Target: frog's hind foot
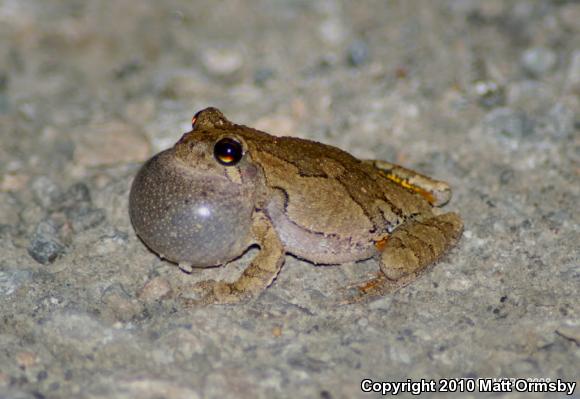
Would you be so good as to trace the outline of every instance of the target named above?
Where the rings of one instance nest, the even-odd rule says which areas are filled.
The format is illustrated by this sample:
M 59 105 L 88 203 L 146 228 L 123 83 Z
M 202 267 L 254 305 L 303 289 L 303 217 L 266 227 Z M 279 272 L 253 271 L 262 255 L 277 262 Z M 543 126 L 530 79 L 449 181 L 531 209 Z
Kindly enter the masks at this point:
M 462 220 L 457 213 L 449 213 L 437 216 L 423 220 L 412 221 L 399 227 L 385 242 L 381 242 L 380 248 L 380 267 L 381 271 L 377 276 L 362 283 L 356 283 L 345 288 L 340 300 L 339 305 L 367 302 L 375 298 L 394 293 L 414 281 L 428 266 L 436 261 L 448 251 L 457 241 L 461 235 L 463 228 Z
M 381 250 L 380 265 L 381 270 L 389 280 L 397 280 L 407 276 L 417 276 L 429 266 L 443 256 L 457 242 L 463 230 L 463 223 L 458 213 L 448 213 L 421 220 L 410 221 L 399 227 L 387 240 Z

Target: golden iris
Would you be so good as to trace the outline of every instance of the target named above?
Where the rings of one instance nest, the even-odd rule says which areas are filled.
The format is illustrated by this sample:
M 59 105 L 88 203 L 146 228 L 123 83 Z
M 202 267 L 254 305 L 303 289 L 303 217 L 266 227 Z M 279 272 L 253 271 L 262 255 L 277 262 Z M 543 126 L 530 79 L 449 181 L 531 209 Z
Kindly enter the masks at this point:
M 222 164 L 228 166 L 232 166 L 238 163 L 241 159 L 243 155 L 243 149 L 241 143 L 234 139 L 230 138 L 222 138 L 215 144 L 214 149 L 214 156 L 217 161 Z

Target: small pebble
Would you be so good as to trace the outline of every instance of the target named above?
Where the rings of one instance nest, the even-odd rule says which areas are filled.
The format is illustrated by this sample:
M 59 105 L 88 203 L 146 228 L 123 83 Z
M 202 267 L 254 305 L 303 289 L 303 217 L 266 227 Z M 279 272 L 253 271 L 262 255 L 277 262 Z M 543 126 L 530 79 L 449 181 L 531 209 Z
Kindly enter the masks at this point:
M 500 106 L 505 103 L 505 92 L 504 88 L 494 81 L 490 80 L 481 80 L 474 83 L 472 89 L 477 98 L 480 105 L 486 108 L 491 108 Z
M 264 84 L 273 77 L 275 73 L 273 72 L 275 71 L 270 68 L 264 67 L 257 69 L 254 74 L 254 83 L 259 86 Z
M 202 55 L 202 62 L 207 72 L 211 75 L 218 77 L 230 77 L 240 71 L 244 63 L 242 55 L 239 51 L 229 48 L 212 48 L 205 51 Z
M 448 289 L 452 291 L 461 292 L 467 291 L 468 290 L 472 287 L 473 283 L 468 279 L 464 277 L 456 277 L 452 279 L 450 279 L 450 280 L 447 284 Z
M 515 175 L 515 173 L 513 169 L 504 169 L 500 174 L 499 180 L 502 185 L 506 185 L 510 184 L 513 180 Z
M 42 264 L 46 264 L 53 263 L 56 259 L 59 256 L 65 252 L 65 247 L 59 238 L 58 228 L 53 220 L 47 219 L 40 222 L 37 226 L 35 231 L 30 239 L 28 250 L 29 255 L 38 262 Z
M 498 108 L 489 112 L 485 117 L 483 123 L 488 132 L 493 135 L 496 136 L 511 138 L 521 138 L 532 133 L 531 123 L 526 118 L 524 114 L 508 108 Z
M 112 331 L 93 315 L 87 313 L 70 311 L 64 311 L 51 314 L 50 317 L 34 332 L 38 337 L 42 337 L 43 342 L 50 342 L 57 345 L 64 345 L 75 353 L 93 353 L 94 348 L 99 345 L 112 339 Z
M 275 337 L 279 337 L 281 336 L 283 331 L 281 326 L 275 326 L 272 330 L 272 335 Z
M 351 66 L 356 67 L 360 66 L 364 64 L 369 60 L 370 52 L 369 48 L 366 42 L 361 40 L 357 40 L 350 45 L 347 50 L 347 61 Z
M 13 294 L 20 286 L 24 284 L 32 278 L 31 273 L 25 270 L 9 270 L 0 270 L 0 297 L 7 297 Z
M 343 23 L 337 18 L 330 17 L 321 23 L 319 27 L 319 32 L 321 39 L 325 42 L 330 45 L 337 45 L 341 43 L 347 35 L 346 29 Z
M 189 98 L 207 90 L 208 88 L 207 77 L 203 76 L 203 74 L 196 70 L 180 70 L 172 70 L 162 74 L 155 80 L 154 85 L 161 94 L 166 97 L 179 99 L 180 98 Z M 144 117 L 147 118 L 147 112 L 150 112 L 152 118 L 154 110 L 146 109 L 150 106 L 146 106 Z M 143 119 L 139 114 L 131 118 L 141 123 Z
M 91 196 L 89 187 L 84 183 L 80 182 L 73 185 L 60 197 L 59 201 L 60 209 L 71 207 L 79 206 L 80 203 L 84 203 L 91 204 Z
M 39 381 L 43 381 L 47 379 L 48 378 L 48 374 L 46 370 L 42 370 L 37 373 L 37 380 Z
M 557 96 L 552 87 L 540 81 L 527 79 L 520 81 L 511 83 L 506 89 L 506 103 L 512 109 L 520 110 L 531 115 L 535 115 L 548 109 L 556 100 Z
M 58 185 L 52 180 L 46 176 L 39 176 L 33 180 L 30 184 L 31 190 L 35 199 L 36 203 L 46 209 L 52 206 L 57 203 L 59 199 L 62 194 L 62 191 Z
M 571 137 L 575 130 L 575 115 L 573 110 L 561 103 L 555 103 L 547 114 L 541 119 L 538 127 L 536 130 L 541 134 L 548 136 L 552 136 L 561 139 Z
M 106 213 L 103 209 L 99 209 L 84 207 L 71 210 L 67 215 L 69 218 L 73 231 L 78 232 L 84 231 L 95 227 L 104 221 L 106 217 Z
M 116 79 L 122 80 L 130 77 L 140 72 L 144 67 L 143 62 L 138 59 L 133 59 L 121 65 L 114 71 L 114 75 Z
M 16 361 L 19 367 L 23 369 L 26 369 L 32 367 L 36 365 L 38 360 L 36 354 L 32 352 L 28 351 L 23 351 L 16 354 Z
M 10 381 L 10 376 L 7 374 L 0 371 L 0 387 L 7 387 Z
M 106 215 L 104 210 L 93 208 L 92 203 L 90 189 L 85 183 L 80 182 L 73 185 L 59 198 L 57 210 L 66 214 L 67 221 L 75 232 L 79 232 L 87 230 L 96 226 L 105 220 Z
M 538 77 L 546 74 L 552 70 L 556 64 L 557 58 L 555 53 L 550 49 L 542 47 L 537 47 L 526 50 L 522 55 L 521 60 L 522 66 L 526 72 L 533 76 Z
M 561 23 L 560 32 L 564 32 L 569 31 L 574 32 L 574 31 L 578 32 L 580 30 L 579 28 L 578 21 L 580 21 L 580 2 L 575 1 L 571 1 L 567 2 L 562 1 L 558 6 L 558 10 L 560 18 Z
M 42 220 L 46 215 L 46 211 L 38 205 L 32 201 L 28 201 L 23 203 L 23 207 L 18 215 L 21 225 L 26 227 L 27 231 L 30 235 L 34 232 L 39 220 Z
M 125 232 L 114 230 L 112 232 L 108 233 L 100 238 L 98 242 L 97 241 L 93 247 L 94 255 L 102 255 L 109 254 L 127 245 L 128 241 L 128 234 Z
M 138 298 L 146 302 L 151 302 L 165 298 L 169 296 L 172 291 L 170 283 L 164 278 L 158 276 L 148 281 L 142 288 L 138 294 Z
M 573 323 L 567 323 L 560 326 L 556 331 L 560 335 L 569 340 L 574 341 L 578 345 L 580 345 L 580 325 L 578 324 L 574 325 Z
M 367 318 L 365 317 L 363 317 L 357 320 L 357 324 L 359 327 L 366 328 L 368 326 L 369 322 Z
M 18 213 L 19 213 L 21 206 L 20 202 L 14 194 L 0 191 L 0 225 L 16 225 L 19 221 Z
M 126 322 L 131 320 L 142 310 L 141 305 L 128 294 L 121 285 L 117 283 L 107 287 L 101 297 L 101 300 L 107 310 L 113 315 L 114 319 Z
M 19 191 L 25 188 L 28 183 L 30 176 L 24 174 L 16 173 L 6 173 L 0 177 L 0 191 L 8 192 L 15 191 L 13 192 Z

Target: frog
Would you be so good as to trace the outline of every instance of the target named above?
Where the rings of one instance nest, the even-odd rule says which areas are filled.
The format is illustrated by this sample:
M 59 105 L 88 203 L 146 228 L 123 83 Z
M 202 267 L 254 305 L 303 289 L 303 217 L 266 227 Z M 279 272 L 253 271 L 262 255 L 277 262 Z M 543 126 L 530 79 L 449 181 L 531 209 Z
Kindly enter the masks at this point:
M 252 246 L 260 249 L 235 282 L 208 280 L 191 284 L 189 300 L 197 304 L 230 304 L 258 297 L 276 279 L 288 254 L 317 265 L 336 265 L 376 258 L 379 266 L 377 276 L 358 285 L 350 299 L 379 296 L 410 283 L 455 246 L 463 232 L 463 221 L 459 214 L 439 209 L 450 201 L 451 193 L 450 185 L 399 165 L 379 160 L 362 160 L 334 146 L 296 137 L 281 137 L 229 121 L 219 109 L 211 106 L 196 113 L 192 120 L 192 129 L 181 137 L 174 146 L 155 155 L 140 168 L 132 184 L 129 197 L 129 215 L 136 233 L 143 243 L 162 258 L 174 263 L 188 274 L 199 268 L 224 266 L 239 258 Z

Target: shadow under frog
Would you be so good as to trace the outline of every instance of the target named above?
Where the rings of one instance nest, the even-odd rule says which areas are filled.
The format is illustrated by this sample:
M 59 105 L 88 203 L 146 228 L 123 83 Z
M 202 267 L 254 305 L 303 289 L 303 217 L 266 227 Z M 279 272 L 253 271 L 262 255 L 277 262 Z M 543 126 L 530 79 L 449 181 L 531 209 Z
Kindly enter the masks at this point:
M 193 120 L 192 127 L 173 147 L 154 156 L 138 172 L 131 189 L 129 207 L 132 222 L 138 235 L 150 249 L 189 272 L 194 267 L 208 267 L 222 265 L 242 255 L 249 246 L 258 244 L 260 251 L 235 282 L 202 281 L 191 288 L 199 294 L 196 303 L 232 303 L 258 294 L 271 284 L 279 272 L 288 253 L 317 264 L 337 264 L 378 257 L 381 272 L 378 277 L 359 287 L 359 296 L 379 295 L 408 283 L 455 244 L 462 233 L 462 220 L 457 213 L 438 214 L 434 209 L 447 203 L 452 195 L 449 186 L 400 166 L 381 161 L 362 161 L 337 148 L 312 141 L 291 137 L 275 137 L 263 132 L 230 122 L 217 108 L 208 108 L 197 113 Z

